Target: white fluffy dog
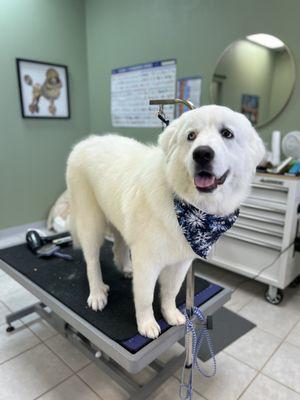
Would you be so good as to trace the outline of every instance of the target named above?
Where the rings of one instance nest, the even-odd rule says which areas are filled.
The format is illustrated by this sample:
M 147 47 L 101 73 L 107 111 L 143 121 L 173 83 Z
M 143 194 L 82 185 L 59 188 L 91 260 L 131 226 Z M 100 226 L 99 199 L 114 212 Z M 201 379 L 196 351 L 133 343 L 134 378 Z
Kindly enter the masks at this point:
M 185 317 L 176 307 L 175 300 L 191 262 L 196 256 L 182 233 L 175 214 L 173 202 L 174 195 L 207 213 L 219 215 L 227 215 L 237 209 L 248 193 L 253 175 L 264 154 L 263 143 L 250 123 L 243 115 L 224 107 L 211 105 L 187 112 L 173 122 L 159 135 L 158 146 L 147 146 L 132 139 L 115 135 L 91 136 L 75 146 L 68 159 L 67 172 L 67 183 L 70 197 L 71 213 L 70 228 L 74 239 L 82 247 L 86 263 L 90 292 L 87 303 L 95 311 L 103 309 L 107 303 L 109 287 L 103 282 L 99 260 L 99 250 L 104 240 L 108 228 L 114 233 L 114 251 L 116 265 L 127 274 L 133 273 L 133 286 L 138 332 L 153 339 L 159 335 L 161 329 L 154 318 L 152 306 L 155 283 L 159 279 L 161 295 L 161 307 L 164 318 L 171 325 L 185 324 Z

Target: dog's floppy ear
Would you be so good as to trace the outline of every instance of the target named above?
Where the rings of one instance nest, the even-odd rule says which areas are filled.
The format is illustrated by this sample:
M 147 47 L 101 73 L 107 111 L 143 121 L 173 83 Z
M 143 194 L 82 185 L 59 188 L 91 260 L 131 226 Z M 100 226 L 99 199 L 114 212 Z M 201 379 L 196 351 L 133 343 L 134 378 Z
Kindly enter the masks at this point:
M 160 134 L 158 140 L 158 144 L 162 149 L 166 155 L 167 157 L 171 154 L 175 147 L 177 141 L 177 137 L 178 121 L 176 118 L 175 120 L 171 122 L 169 126 Z

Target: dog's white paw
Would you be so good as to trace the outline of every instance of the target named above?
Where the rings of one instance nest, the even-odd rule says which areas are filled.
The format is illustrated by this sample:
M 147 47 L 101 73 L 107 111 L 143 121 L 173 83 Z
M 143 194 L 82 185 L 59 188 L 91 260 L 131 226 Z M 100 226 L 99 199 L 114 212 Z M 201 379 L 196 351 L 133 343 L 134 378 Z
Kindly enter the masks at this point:
M 184 315 L 176 308 L 172 308 L 172 309 L 165 310 L 167 309 L 162 310 L 162 315 L 163 313 L 164 318 L 168 324 L 173 326 L 176 325 L 183 325 L 186 323 L 186 319 Z
M 127 279 L 132 279 L 133 273 L 132 267 L 131 264 L 130 265 L 126 265 L 123 270 L 124 277 Z
M 143 321 L 143 322 L 138 324 L 138 330 L 140 334 L 149 338 L 154 339 L 158 337 L 161 331 L 159 324 L 158 324 L 154 318 L 152 319 L 147 321 Z
M 96 290 L 91 291 L 87 301 L 88 305 L 95 311 L 99 310 L 102 311 L 105 307 L 107 303 L 107 298 L 108 296 L 109 286 L 104 284 Z

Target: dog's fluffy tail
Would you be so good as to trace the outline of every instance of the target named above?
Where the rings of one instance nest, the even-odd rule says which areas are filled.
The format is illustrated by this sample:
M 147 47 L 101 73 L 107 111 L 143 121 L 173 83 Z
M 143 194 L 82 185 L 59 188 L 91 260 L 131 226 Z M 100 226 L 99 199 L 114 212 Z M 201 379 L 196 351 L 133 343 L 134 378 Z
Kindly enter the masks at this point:
M 77 233 L 76 226 L 76 222 L 74 216 L 72 218 L 72 214 L 71 213 L 68 217 L 67 222 L 67 227 L 72 236 L 73 246 L 75 248 L 80 248 L 80 242 Z

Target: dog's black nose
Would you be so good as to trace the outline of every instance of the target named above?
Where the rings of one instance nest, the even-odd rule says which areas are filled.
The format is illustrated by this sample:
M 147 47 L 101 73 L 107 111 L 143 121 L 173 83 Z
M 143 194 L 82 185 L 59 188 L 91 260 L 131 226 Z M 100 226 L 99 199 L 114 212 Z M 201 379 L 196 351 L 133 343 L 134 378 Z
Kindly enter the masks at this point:
M 193 160 L 197 163 L 201 165 L 205 165 L 209 163 L 213 160 L 215 153 L 213 149 L 211 147 L 207 146 L 200 146 L 196 148 L 193 153 Z

